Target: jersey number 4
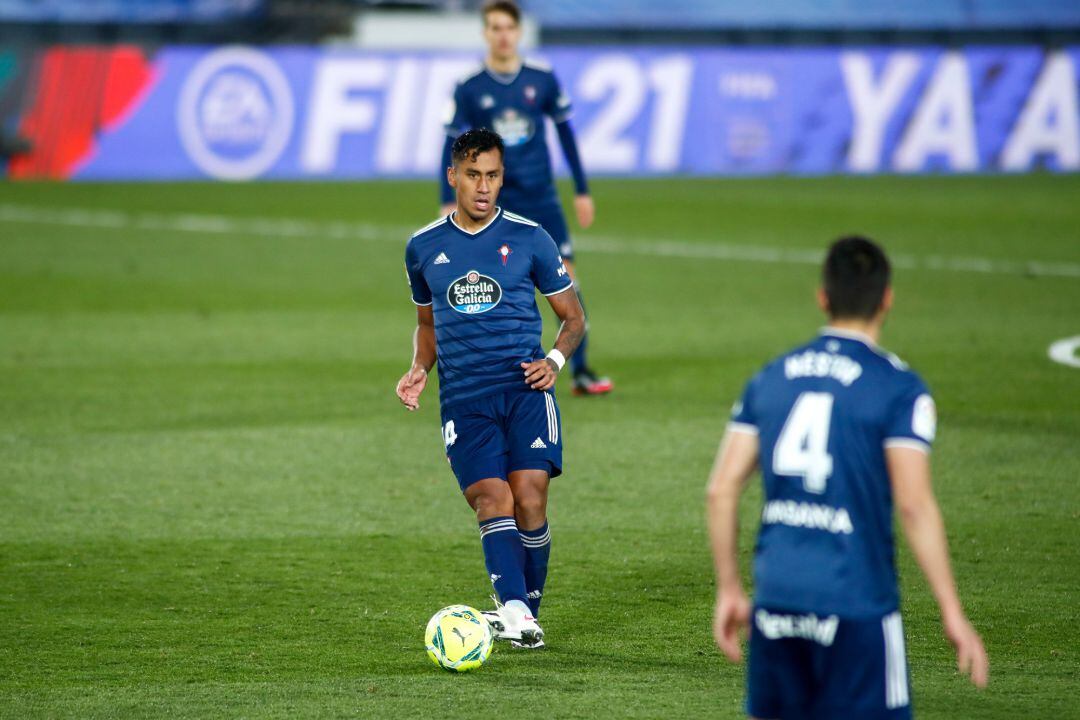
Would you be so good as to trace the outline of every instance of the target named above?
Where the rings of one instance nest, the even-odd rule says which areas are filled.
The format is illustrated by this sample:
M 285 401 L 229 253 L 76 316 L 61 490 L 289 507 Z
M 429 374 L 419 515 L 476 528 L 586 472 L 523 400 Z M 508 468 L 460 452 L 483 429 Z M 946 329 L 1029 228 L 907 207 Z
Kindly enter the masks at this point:
M 802 477 L 805 491 L 819 495 L 825 492 L 827 480 L 832 475 L 833 461 L 827 450 L 834 396 L 828 393 L 806 392 L 798 396 L 780 434 L 773 453 L 773 472 L 778 475 Z

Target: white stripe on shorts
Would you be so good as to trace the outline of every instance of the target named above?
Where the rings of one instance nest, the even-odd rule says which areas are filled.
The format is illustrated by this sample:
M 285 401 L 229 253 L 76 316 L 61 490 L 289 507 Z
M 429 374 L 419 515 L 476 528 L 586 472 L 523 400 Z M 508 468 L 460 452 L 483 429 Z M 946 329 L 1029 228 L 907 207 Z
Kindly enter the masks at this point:
M 558 419 L 553 396 L 545 391 L 545 400 L 548 418 L 549 441 L 553 443 L 558 443 L 559 436 Z
M 882 623 L 885 646 L 886 702 L 887 709 L 892 709 L 906 706 L 909 702 L 906 661 L 902 620 L 899 612 L 894 612 L 884 617 Z
M 548 440 L 553 443 L 554 432 L 552 419 L 551 408 L 549 397 L 545 392 L 545 407 L 548 435 Z

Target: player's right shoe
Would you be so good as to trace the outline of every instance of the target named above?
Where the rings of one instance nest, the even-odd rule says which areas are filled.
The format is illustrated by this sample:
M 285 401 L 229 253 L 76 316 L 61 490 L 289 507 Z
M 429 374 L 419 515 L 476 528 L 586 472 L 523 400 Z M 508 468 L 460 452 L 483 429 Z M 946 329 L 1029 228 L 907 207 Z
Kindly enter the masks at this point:
M 505 630 L 505 626 L 502 620 L 502 616 L 498 610 L 485 610 L 480 613 L 488 623 L 495 639 L 503 639 L 502 634 Z
M 505 605 L 498 605 L 495 611 L 482 611 L 482 616 L 487 620 L 496 640 L 509 640 L 514 641 L 516 647 L 527 647 L 542 646 L 544 633 L 534 617 L 530 614 Z
M 613 382 L 608 377 L 598 377 L 590 368 L 584 368 L 574 374 L 573 383 L 573 391 L 575 395 L 600 395 L 608 393 L 612 391 L 614 387 Z
M 529 646 L 520 641 L 514 640 L 511 641 L 511 647 L 515 649 L 530 649 L 532 650 L 544 648 L 546 646 L 542 638 Z

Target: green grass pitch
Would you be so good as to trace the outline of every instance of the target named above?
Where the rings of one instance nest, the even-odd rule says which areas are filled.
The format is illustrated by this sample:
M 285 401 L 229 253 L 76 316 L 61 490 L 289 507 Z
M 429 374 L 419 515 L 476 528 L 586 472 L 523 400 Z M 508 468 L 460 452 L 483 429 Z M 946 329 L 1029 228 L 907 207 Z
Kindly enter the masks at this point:
M 836 234 L 857 231 L 879 238 L 897 259 L 896 306 L 883 342 L 920 371 L 935 392 L 941 419 L 933 466 L 963 599 L 991 654 L 991 688 L 980 694 L 957 674 L 928 590 L 905 549 L 899 556 L 916 714 L 922 719 L 1076 717 L 1080 685 L 1080 371 L 1048 360 L 1049 343 L 1080 332 L 1080 177 L 1022 177 L 597 181 L 598 223 L 580 236 L 578 266 L 591 312 L 594 364 L 618 383 L 610 398 L 576 399 L 560 380 L 567 470 L 552 492 L 553 563 L 543 617 L 550 648 L 530 655 L 499 647 L 481 671 L 456 677 L 426 659 L 421 635 L 429 615 L 448 603 L 486 604 L 488 590 L 476 528 L 442 455 L 434 387 L 415 415 L 400 408 L 392 389 L 408 363 L 414 315 L 402 269 L 403 242 L 437 210 L 432 183 L 203 185 L 2 185 L 0 204 L 0 718 L 429 717 L 733 718 L 741 715 L 744 672 L 721 658 L 710 637 L 713 583 L 703 518 L 704 481 L 731 404 L 748 376 L 765 360 L 810 336 L 821 322 L 812 301 L 819 253 Z M 755 490 L 744 500 L 744 562 L 748 560 L 761 495 Z

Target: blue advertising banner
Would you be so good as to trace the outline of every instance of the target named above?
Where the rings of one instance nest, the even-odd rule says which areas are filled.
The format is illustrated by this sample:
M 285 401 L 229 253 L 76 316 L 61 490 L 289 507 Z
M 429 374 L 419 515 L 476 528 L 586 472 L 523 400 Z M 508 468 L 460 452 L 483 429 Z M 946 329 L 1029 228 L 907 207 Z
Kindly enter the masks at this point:
M 679 174 L 702 175 L 865 173 L 947 173 L 1069 171 L 1080 170 L 1079 47 L 1047 52 L 1038 47 L 898 48 L 604 48 L 548 48 L 540 58 L 552 65 L 575 105 L 574 125 L 589 173 L 629 176 Z M 102 116 L 83 117 L 70 132 L 56 126 L 57 109 L 47 106 L 65 93 L 39 93 L 18 107 L 29 108 L 17 125 L 43 155 L 11 163 L 10 176 L 49 176 L 82 179 L 342 179 L 436 176 L 443 139 L 442 123 L 456 81 L 479 67 L 477 57 L 455 53 L 389 52 L 304 48 L 172 47 L 140 59 L 129 48 L 123 62 L 99 59 L 110 69 L 101 87 Z M 73 74 L 55 58 L 57 83 Z

